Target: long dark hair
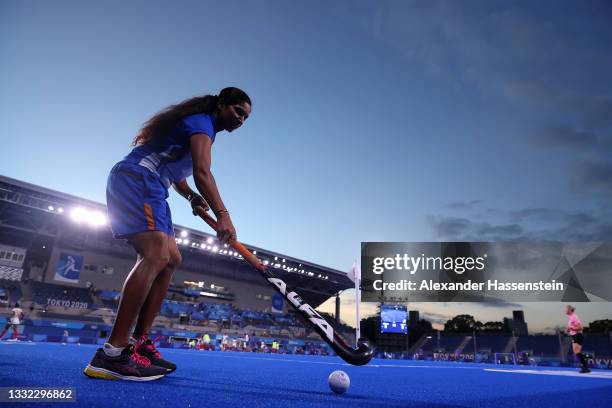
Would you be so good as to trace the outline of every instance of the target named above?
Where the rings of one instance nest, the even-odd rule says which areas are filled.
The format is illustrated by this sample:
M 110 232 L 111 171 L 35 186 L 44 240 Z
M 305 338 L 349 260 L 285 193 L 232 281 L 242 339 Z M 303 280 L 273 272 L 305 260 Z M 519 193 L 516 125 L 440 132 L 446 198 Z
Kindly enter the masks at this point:
M 137 146 L 147 143 L 164 135 L 181 119 L 188 116 L 201 113 L 211 114 L 216 112 L 218 104 L 229 105 L 245 102 L 252 106 L 250 98 L 245 92 L 238 88 L 232 87 L 228 87 L 221 90 L 220 95 L 206 95 L 191 98 L 177 104 L 168 107 L 158 113 L 146 122 L 132 142 L 132 145 Z

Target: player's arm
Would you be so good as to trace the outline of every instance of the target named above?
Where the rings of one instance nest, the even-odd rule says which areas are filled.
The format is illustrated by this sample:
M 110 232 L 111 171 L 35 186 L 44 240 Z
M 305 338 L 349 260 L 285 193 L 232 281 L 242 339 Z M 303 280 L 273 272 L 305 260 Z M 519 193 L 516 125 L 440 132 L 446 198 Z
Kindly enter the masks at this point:
M 193 165 L 193 175 L 196 186 L 198 190 L 211 207 L 217 218 L 217 222 L 218 226 L 217 235 L 222 242 L 232 244 L 236 242 L 236 232 L 229 215 L 229 213 L 222 200 L 213 175 L 211 171 L 211 156 L 212 140 L 207 134 L 199 133 L 191 136 L 190 143 Z
M 189 201 L 192 207 L 202 207 L 206 212 L 209 208 L 209 207 L 205 199 L 197 193 L 192 190 L 185 179 L 182 180 L 172 185 L 175 191 Z
M 173 183 L 172 186 L 177 193 L 182 196 L 190 202 L 191 198 L 195 196 L 196 194 L 190 187 L 187 182 L 186 179 L 184 179 L 176 183 Z

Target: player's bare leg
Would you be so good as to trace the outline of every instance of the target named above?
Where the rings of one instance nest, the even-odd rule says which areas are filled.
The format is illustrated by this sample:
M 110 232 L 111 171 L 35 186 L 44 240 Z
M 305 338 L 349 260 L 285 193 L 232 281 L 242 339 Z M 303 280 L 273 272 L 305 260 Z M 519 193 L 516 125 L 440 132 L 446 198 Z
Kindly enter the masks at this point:
M 136 351 L 150 360 L 152 364 L 166 369 L 168 373 L 172 372 L 176 370 L 176 364 L 164 359 L 161 354 L 156 348 L 154 342 L 149 339 L 149 334 L 155 318 L 158 314 L 169 287 L 174 272 L 176 268 L 181 262 L 181 256 L 175 241 L 174 237 L 167 236 L 170 256 L 170 260 L 166 267 L 158 274 L 140 311 L 134 333 L 134 337 L 136 340 Z
M 176 244 L 174 237 L 167 236 L 168 240 L 168 248 L 170 256 L 170 260 L 164 269 L 158 275 L 153 283 L 146 299 L 140 311 L 134 332 L 134 337 L 147 336 L 149 335 L 153 322 L 159 311 L 166 295 L 173 275 L 176 268 L 182 261 L 181 255 Z
M 124 347 L 129 344 L 130 330 L 138 316 L 156 278 L 167 266 L 170 261 L 170 254 L 168 248 L 168 237 L 165 233 L 156 231 L 134 234 L 129 240 L 139 254 L 137 263 L 129 274 L 124 284 L 115 322 L 108 342 L 115 347 Z

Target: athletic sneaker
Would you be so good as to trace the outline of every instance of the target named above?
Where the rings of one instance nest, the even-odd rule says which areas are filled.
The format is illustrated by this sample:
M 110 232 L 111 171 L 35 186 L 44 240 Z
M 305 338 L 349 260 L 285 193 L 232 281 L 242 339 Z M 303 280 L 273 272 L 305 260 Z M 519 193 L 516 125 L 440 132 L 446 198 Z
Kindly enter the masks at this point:
M 140 355 L 135 351 L 134 346 L 129 344 L 118 357 L 111 357 L 106 354 L 101 347 L 99 348 L 88 366 L 85 368 L 84 373 L 87 377 L 115 380 L 144 381 L 156 380 L 162 378 L 166 373 L 166 369 L 152 365 L 147 358 Z
M 587 367 L 582 367 L 580 371 L 580 373 L 589 373 L 592 371 Z
M 167 369 L 166 370 L 166 374 L 174 372 L 177 368 L 176 364 L 162 358 L 161 354 L 156 348 L 153 341 L 152 341 L 146 337 L 141 337 L 136 339 L 136 351 L 141 355 L 149 359 L 153 365 Z

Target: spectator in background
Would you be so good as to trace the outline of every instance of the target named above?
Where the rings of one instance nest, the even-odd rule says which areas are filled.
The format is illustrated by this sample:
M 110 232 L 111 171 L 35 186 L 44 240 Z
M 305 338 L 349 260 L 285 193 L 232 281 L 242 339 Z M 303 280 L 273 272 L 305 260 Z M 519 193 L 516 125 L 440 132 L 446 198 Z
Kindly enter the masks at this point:
M 13 329 L 13 335 L 10 341 L 18 341 L 18 333 L 17 326 L 21 323 L 24 316 L 23 310 L 20 308 L 19 303 L 15 303 L 14 308 L 12 309 L 10 318 L 2 332 L 0 334 L 0 341 L 11 325 Z

